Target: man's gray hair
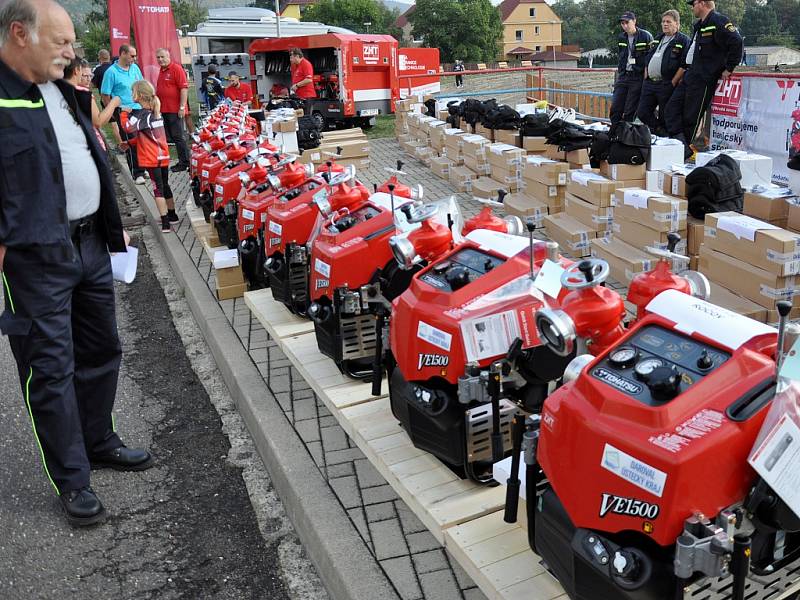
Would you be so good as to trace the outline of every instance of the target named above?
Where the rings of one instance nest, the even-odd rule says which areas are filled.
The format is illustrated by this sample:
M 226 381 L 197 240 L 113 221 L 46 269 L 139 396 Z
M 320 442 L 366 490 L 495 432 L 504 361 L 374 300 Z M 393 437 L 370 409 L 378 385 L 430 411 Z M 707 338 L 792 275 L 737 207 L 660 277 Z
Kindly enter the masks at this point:
M 30 36 L 33 43 L 38 43 L 38 16 L 36 8 L 33 3 L 28 0 L 9 0 L 0 7 L 0 47 L 4 46 L 8 39 L 11 25 L 15 22 L 19 22 L 23 25 Z
M 170 56 L 170 52 L 168 48 L 162 47 L 161 47 L 156 50 L 155 55 L 156 55 L 160 52 L 164 52 L 168 55 L 166 56 Z

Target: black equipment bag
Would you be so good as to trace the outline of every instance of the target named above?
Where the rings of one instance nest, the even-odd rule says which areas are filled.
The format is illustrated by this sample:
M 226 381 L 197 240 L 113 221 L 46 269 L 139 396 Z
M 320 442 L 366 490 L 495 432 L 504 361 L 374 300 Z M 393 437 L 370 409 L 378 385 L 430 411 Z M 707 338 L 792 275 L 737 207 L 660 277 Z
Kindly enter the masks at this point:
M 547 137 L 547 144 L 556 145 L 560 151 L 569 152 L 574 150 L 587 149 L 591 146 L 592 140 L 592 134 L 581 125 L 569 122 L 562 119 L 552 119 L 549 124 L 549 131 Z
M 298 118 L 298 125 L 297 138 L 299 149 L 306 150 L 315 148 L 321 145 L 321 132 L 319 124 L 315 118 L 311 116 L 303 116 Z
M 546 137 L 549 132 L 549 116 L 545 113 L 538 113 L 534 114 L 528 114 L 521 118 L 520 129 L 522 137 Z
M 482 124 L 486 127 L 492 129 L 514 130 L 519 128 L 520 122 L 520 117 L 519 113 L 508 105 L 499 105 L 487 111 L 482 120 Z
M 607 160 L 611 143 L 609 133 L 605 131 L 596 131 L 593 136 L 593 140 L 589 152 L 590 164 L 592 168 L 600 168 L 600 161 Z
M 649 156 L 651 144 L 651 134 L 647 125 L 640 123 L 636 124 L 625 121 L 621 121 L 611 126 L 609 133 L 610 144 L 606 160 L 611 164 L 623 164 L 638 165 L 645 164 Z
M 695 168 L 686 178 L 688 205 L 688 212 L 694 217 L 703 219 L 706 214 L 715 212 L 732 211 L 742 212 L 744 192 L 741 186 L 741 172 L 737 162 L 727 154 L 720 154 L 702 167 Z

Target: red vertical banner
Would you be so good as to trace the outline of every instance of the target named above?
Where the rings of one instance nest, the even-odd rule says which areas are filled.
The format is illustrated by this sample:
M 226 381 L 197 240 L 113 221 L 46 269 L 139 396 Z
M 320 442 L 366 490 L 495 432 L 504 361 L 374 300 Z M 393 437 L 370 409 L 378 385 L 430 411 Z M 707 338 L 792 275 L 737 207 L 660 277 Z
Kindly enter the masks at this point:
M 119 47 L 130 42 L 131 19 L 130 0 L 108 0 L 109 30 L 112 56 L 119 56 Z
M 135 42 L 138 53 L 138 64 L 145 78 L 155 85 L 157 80 L 160 68 L 156 62 L 155 55 L 158 48 L 167 48 L 170 52 L 173 61 L 181 62 L 181 56 L 176 27 L 169 0 L 130 0 L 130 6 L 133 19 Z

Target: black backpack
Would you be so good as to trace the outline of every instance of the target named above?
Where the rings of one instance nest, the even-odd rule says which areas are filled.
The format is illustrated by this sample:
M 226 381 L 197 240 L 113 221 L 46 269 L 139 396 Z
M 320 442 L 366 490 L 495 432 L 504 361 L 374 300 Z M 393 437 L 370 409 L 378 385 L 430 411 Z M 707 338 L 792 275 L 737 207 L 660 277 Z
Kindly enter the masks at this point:
M 593 137 L 590 131 L 585 129 L 580 125 L 560 119 L 552 119 L 549 124 L 549 131 L 547 137 L 547 143 L 558 147 L 560 151 L 568 152 L 581 149 L 588 149 L 591 145 Z
M 611 126 L 609 133 L 610 144 L 606 160 L 611 164 L 623 164 L 638 165 L 645 164 L 649 156 L 651 145 L 651 135 L 648 126 L 642 123 L 636 124 L 625 121 L 621 121 Z
M 522 137 L 544 137 L 548 135 L 549 129 L 549 116 L 545 113 L 537 113 L 535 114 L 528 114 L 521 118 L 520 129 Z
M 482 124 L 486 127 L 492 129 L 514 130 L 519 128 L 520 121 L 520 117 L 519 113 L 508 105 L 502 105 L 489 109 L 482 120 Z
M 426 115 L 437 119 L 436 103 L 436 99 L 430 99 L 424 102 L 424 106 L 426 107 Z
M 312 116 L 303 116 L 298 118 L 298 127 L 297 136 L 299 149 L 306 150 L 315 148 L 321 145 L 321 132 L 318 121 Z
M 609 133 L 605 131 L 596 131 L 593 135 L 593 140 L 589 150 L 590 163 L 592 168 L 599 168 L 601 161 L 607 160 L 611 143 Z

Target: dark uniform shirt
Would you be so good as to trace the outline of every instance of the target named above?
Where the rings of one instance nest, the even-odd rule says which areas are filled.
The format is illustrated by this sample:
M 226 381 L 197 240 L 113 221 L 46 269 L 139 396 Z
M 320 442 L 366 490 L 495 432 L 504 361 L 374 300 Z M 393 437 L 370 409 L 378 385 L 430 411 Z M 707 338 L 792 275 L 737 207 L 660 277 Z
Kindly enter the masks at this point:
M 685 67 L 686 55 L 689 49 L 691 40 L 683 33 L 679 31 L 675 35 L 667 44 L 663 54 L 660 73 L 648 73 L 648 77 L 654 79 L 671 80 L 675 75 L 679 68 Z M 661 41 L 667 35 L 662 32 L 655 39 L 646 59 L 647 64 L 649 64 Z
M 618 36 L 619 59 L 618 68 L 619 73 L 623 75 L 627 71 L 641 76 L 646 66 L 647 66 L 648 56 L 653 38 L 649 32 L 638 27 L 633 40 L 633 49 L 631 50 L 627 33 L 623 32 Z M 628 61 L 629 55 L 635 59 L 635 63 L 631 65 L 631 69 L 628 71 Z
M 58 142 L 41 93 L 36 85 L 23 79 L 0 60 L 0 244 L 12 247 L 39 246 L 71 246 L 66 207 L 66 195 Z M 91 118 L 78 107 L 74 87 L 63 81 L 55 81 L 73 115 L 83 131 L 100 176 L 101 192 L 98 225 L 110 252 L 125 252 L 120 215 L 117 207 L 113 181 L 105 153 L 100 147 L 91 122 Z
M 728 17 L 712 10 L 703 21 L 697 21 L 694 26 L 693 43 L 696 45 L 692 62 L 689 68 L 693 75 L 698 75 L 708 82 L 716 81 L 725 69 L 732 73 L 741 60 L 743 49 L 743 40 L 738 30 L 733 24 Z

